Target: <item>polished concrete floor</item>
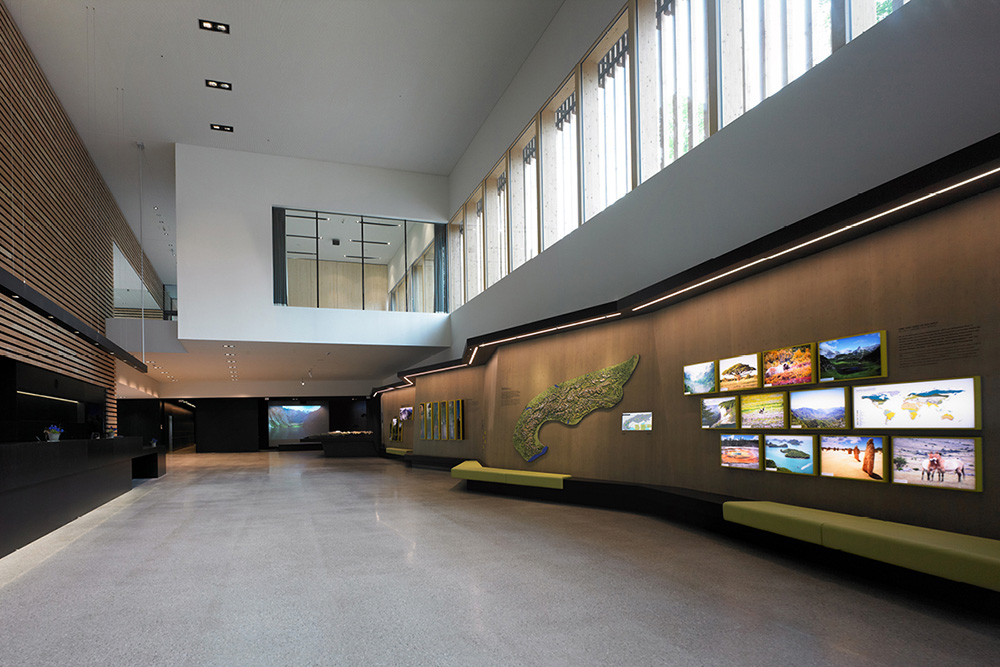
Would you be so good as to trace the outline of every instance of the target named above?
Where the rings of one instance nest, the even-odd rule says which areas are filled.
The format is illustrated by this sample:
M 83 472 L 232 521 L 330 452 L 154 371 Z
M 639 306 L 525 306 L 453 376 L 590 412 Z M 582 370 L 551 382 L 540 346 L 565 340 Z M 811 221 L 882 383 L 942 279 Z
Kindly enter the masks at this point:
M 981 609 L 935 603 L 933 596 L 853 576 L 762 546 L 648 516 L 470 493 L 447 473 L 411 469 L 383 459 L 324 459 L 316 452 L 172 455 L 168 476 L 138 484 L 131 492 L 0 561 L 0 665 L 1000 665 L 1000 627 L 997 608 Z

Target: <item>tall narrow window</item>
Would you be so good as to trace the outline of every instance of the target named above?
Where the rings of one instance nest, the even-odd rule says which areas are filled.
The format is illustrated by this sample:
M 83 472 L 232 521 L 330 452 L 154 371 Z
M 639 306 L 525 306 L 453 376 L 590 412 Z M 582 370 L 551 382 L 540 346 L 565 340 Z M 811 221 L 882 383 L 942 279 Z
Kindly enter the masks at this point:
M 911 0 L 848 0 L 850 34 L 848 39 L 853 39 L 909 2 Z
M 452 312 L 456 310 L 466 302 L 464 291 L 465 262 L 464 257 L 464 217 L 465 209 L 464 204 L 449 222 L 447 230 L 448 292 L 448 309 Z
M 498 163 L 485 181 L 485 193 L 484 197 L 485 215 L 484 224 L 486 268 L 486 289 L 508 274 L 508 173 L 506 154 Z
M 465 288 L 466 302 L 470 301 L 484 290 L 483 241 L 483 199 L 482 190 L 481 187 L 465 205 L 464 243 L 465 263 Z
M 589 219 L 628 193 L 632 184 L 632 169 L 629 37 L 626 13 L 621 16 L 581 66 L 584 96 L 582 105 L 583 123 L 585 220 Z
M 830 55 L 832 50 L 831 0 L 772 1 L 766 0 L 721 0 L 722 48 L 722 120 L 727 123 L 749 110 Z
M 542 249 L 546 249 L 579 226 L 579 129 L 577 119 L 577 97 L 575 87 L 575 78 L 571 77 L 543 111 L 541 124 L 542 132 L 541 142 L 543 187 Z
M 509 156 L 509 179 L 510 259 L 512 271 L 536 255 L 538 251 L 538 146 L 536 125 L 533 121 L 511 148 Z
M 706 139 L 710 132 L 708 50 L 708 0 L 642 0 L 639 5 L 640 17 L 650 16 L 650 25 L 655 19 L 655 40 L 651 35 L 646 44 L 636 44 L 641 67 L 655 67 L 655 76 L 645 76 L 640 82 L 641 113 L 640 126 L 642 141 L 641 180 L 646 180 Z

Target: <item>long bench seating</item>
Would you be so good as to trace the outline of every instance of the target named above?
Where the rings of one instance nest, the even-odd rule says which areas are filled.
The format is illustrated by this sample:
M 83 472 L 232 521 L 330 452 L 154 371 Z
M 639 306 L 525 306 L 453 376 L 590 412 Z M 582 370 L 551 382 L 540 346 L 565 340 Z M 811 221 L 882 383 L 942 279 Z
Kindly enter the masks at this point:
M 474 460 L 467 460 L 451 468 L 452 477 L 460 479 L 501 483 L 556 489 L 563 489 L 563 481 L 571 476 L 567 474 L 550 473 L 486 467 Z
M 1000 541 L 945 531 L 766 501 L 730 501 L 723 504 L 723 515 L 726 520 L 834 549 L 960 582 L 1000 591 Z
M 385 447 L 385 453 L 397 456 L 404 456 L 412 453 L 412 449 L 397 447 Z

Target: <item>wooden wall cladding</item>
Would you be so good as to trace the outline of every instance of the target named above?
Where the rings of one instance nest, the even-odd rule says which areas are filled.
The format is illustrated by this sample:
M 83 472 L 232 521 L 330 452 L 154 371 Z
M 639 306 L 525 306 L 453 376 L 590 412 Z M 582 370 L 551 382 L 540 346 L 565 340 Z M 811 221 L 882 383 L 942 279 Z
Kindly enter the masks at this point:
M 417 402 L 482 395 L 463 454 L 491 466 L 568 473 L 576 477 L 689 489 L 750 499 L 778 501 L 1000 539 L 1000 459 L 993 446 L 1000 414 L 1000 301 L 1000 236 L 995 230 L 1000 204 L 999 189 L 649 314 L 573 332 L 502 346 L 485 366 L 417 377 Z M 953 433 L 983 437 L 982 493 L 724 468 L 720 464 L 720 432 L 701 429 L 699 397 L 683 395 L 683 365 L 867 332 L 886 329 L 889 376 L 883 380 L 835 383 L 840 386 L 878 382 L 905 382 L 977 375 L 981 377 L 983 429 Z M 512 446 L 513 427 L 526 405 L 540 392 L 554 385 L 623 361 L 637 353 L 641 357 L 617 407 L 593 411 L 576 426 L 548 423 L 538 433 L 549 451 L 531 463 L 526 462 Z M 964 339 L 952 350 L 947 343 L 915 353 L 901 344 L 912 331 L 963 331 Z M 653 411 L 653 431 L 621 432 L 621 413 Z M 431 449 L 448 443 L 418 440 L 416 447 Z M 872 435 L 896 435 L 874 429 Z
M 486 450 L 485 445 L 486 420 L 490 411 L 484 396 L 484 389 L 489 383 L 485 381 L 489 365 L 463 369 L 445 373 L 416 377 L 416 404 L 437 401 L 464 400 L 464 440 L 421 439 L 418 434 L 414 439 L 414 454 L 430 456 L 484 460 Z
M 392 446 L 412 449 L 416 436 L 418 420 L 417 408 L 415 403 L 416 391 L 413 386 L 400 389 L 381 394 L 381 442 L 383 446 Z M 413 419 L 403 422 L 402 441 L 390 441 L 390 428 L 393 418 L 399 419 L 400 407 L 414 407 Z
M 162 283 L 142 251 L 126 220 L 4 6 L 0 2 L 0 148 L 0 266 L 38 290 L 103 334 L 106 320 L 113 312 L 113 242 L 136 268 L 145 264 L 146 283 L 155 299 L 162 299 Z M 113 358 L 21 306 L 16 300 L 0 296 L 0 354 L 106 387 L 108 398 L 107 410 L 109 426 L 115 423 L 115 379 Z

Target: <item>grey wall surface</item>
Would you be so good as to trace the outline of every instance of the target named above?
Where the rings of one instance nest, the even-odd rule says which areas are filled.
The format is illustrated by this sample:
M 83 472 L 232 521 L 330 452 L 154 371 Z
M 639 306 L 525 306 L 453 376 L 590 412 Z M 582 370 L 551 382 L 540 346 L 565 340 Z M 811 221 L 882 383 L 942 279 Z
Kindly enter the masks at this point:
M 993 57 L 1000 28 L 1000 5 L 994 2 L 943 2 L 912 2 L 854 40 L 818 66 L 728 126 L 567 237 L 452 314 L 452 348 L 430 361 L 459 357 L 469 337 L 615 300 L 863 192 L 1000 131 L 1000 60 Z M 464 198 L 470 177 L 461 170 L 481 167 L 479 155 L 499 156 L 515 135 L 501 139 L 488 126 L 483 127 L 494 143 L 476 140 L 451 177 L 453 203 Z M 510 87 L 507 95 L 527 96 L 521 85 L 524 70 Z M 505 95 L 497 109 L 518 106 Z M 547 34 L 535 49 L 546 49 Z

